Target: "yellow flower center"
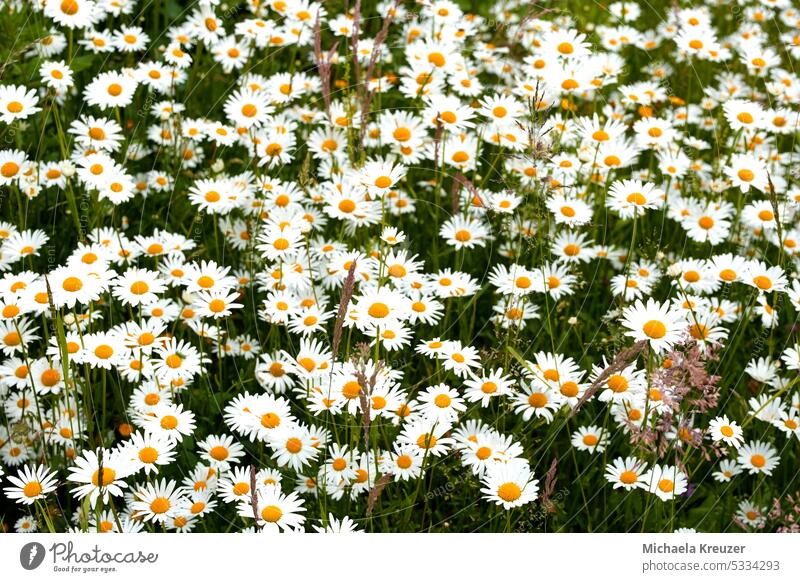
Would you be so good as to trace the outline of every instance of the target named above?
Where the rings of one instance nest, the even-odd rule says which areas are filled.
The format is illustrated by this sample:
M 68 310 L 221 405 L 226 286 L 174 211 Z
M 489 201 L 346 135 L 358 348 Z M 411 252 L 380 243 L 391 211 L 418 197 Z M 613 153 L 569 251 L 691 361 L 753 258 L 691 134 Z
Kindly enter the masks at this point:
M 103 467 L 102 474 L 102 486 L 107 486 L 111 484 L 116 478 L 116 474 L 114 470 L 108 467 Z M 99 486 L 100 471 L 96 470 L 93 474 L 92 479 L 92 485 Z
M 70 292 L 76 292 L 82 289 L 83 285 L 82 281 L 76 277 L 66 277 L 62 283 L 62 287 L 65 291 Z
M 498 489 L 497 493 L 500 498 L 507 502 L 513 502 L 517 500 L 521 497 L 522 492 L 519 486 L 515 483 L 511 482 L 508 482 L 501 485 Z
M 26 484 L 23 489 L 23 493 L 26 497 L 31 498 L 36 497 L 42 493 L 43 489 L 41 485 L 38 481 L 33 481 Z
M 651 339 L 658 339 L 663 338 L 666 334 L 666 327 L 661 321 L 655 320 L 650 320 L 644 324 L 643 328 L 643 332 Z
M 435 405 L 440 408 L 447 408 L 451 403 L 451 398 L 446 394 L 438 394 L 434 400 Z
M 178 425 L 178 420 L 175 416 L 171 415 L 165 415 L 160 421 L 160 425 L 163 429 L 168 430 L 174 430 Z
M 144 463 L 151 464 L 155 462 L 158 458 L 158 452 L 155 448 L 151 447 L 145 447 L 140 450 L 138 456 L 139 460 Z
M 162 497 L 158 497 L 151 502 L 150 507 L 151 511 L 155 514 L 161 514 L 165 513 L 171 508 L 171 504 L 168 498 Z
M 389 307 L 385 304 L 380 302 L 376 302 L 371 305 L 368 310 L 369 315 L 374 318 L 384 318 L 388 316 L 390 312 Z

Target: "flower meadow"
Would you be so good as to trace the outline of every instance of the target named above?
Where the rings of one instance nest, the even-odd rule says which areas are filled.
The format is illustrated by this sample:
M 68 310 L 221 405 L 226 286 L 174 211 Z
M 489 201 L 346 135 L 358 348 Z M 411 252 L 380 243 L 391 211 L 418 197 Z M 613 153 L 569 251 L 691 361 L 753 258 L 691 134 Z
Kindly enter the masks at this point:
M 0 6 L 0 146 L 0 521 L 7 532 L 800 532 L 800 338 L 800 226 L 800 76 L 800 10 L 789 0 L 745 0 L 661 3 L 527 2 L 236 0 L 9 0 Z

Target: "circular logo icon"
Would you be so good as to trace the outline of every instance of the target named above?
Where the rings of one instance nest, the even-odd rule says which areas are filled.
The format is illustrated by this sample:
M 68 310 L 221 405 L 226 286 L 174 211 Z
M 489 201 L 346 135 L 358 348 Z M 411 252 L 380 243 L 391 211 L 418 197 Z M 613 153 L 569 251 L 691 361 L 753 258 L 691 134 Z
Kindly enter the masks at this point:
M 45 549 L 43 545 L 37 542 L 31 542 L 24 545 L 20 551 L 20 562 L 23 568 L 27 570 L 33 570 L 41 565 L 45 557 Z

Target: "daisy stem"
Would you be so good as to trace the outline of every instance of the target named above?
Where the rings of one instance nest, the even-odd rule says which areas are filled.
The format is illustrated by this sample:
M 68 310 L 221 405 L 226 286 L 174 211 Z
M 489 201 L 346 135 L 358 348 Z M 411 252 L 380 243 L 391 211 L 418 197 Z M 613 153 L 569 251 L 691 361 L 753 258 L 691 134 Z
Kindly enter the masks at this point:
M 503 146 L 500 146 L 497 153 L 494 157 L 486 174 L 484 174 L 481 180 L 481 188 L 484 188 L 486 186 L 486 182 L 489 178 L 491 174 L 492 174 L 497 163 L 502 156 L 503 152 Z
M 222 385 L 223 370 L 224 350 L 222 340 L 220 324 L 220 318 L 215 318 L 217 337 L 217 347 L 219 356 L 217 385 L 218 389 L 221 389 L 223 384 Z
M 214 212 L 213 216 L 214 220 L 214 224 L 213 226 L 214 230 L 215 248 L 217 259 L 219 261 L 221 261 L 220 252 L 219 237 L 218 218 L 218 214 Z
M 580 479 L 580 472 L 574 446 L 570 446 L 570 451 L 576 473 L 576 479 L 578 482 L 583 502 L 583 507 L 587 513 L 587 532 L 591 532 L 591 514 L 584 488 L 582 479 Z M 570 420 L 568 416 L 566 423 L 569 424 Z
M 113 496 L 108 500 L 110 501 L 110 505 L 115 522 L 120 533 L 122 533 L 122 528 L 116 508 L 113 500 Z
M 606 406 L 606 412 L 604 418 L 602 430 L 600 432 L 599 442 L 602 443 L 603 437 L 610 433 L 608 429 L 608 423 L 610 415 L 611 406 Z M 610 448 L 610 443 L 604 447 L 602 464 L 600 467 L 600 476 L 602 480 L 607 462 L 608 449 Z M 606 494 L 607 488 L 603 487 L 603 506 L 607 508 L 606 501 Z
M 44 521 L 47 528 L 50 533 L 56 533 L 56 531 L 51 519 L 50 520 L 49 512 L 46 505 L 41 503 L 40 500 L 36 499 L 35 503 L 37 510 L 41 515 L 43 521 Z
M 35 383 L 32 373 L 32 368 L 24 345 L 21 342 L 23 358 L 31 383 L 31 388 L 36 408 L 40 430 L 44 430 L 44 424 Z M 21 338 L 22 336 L 16 319 L 13 319 L 17 335 Z M 47 446 L 42 446 L 42 452 L 45 463 L 47 463 Z M 23 388 L 22 398 L 24 403 L 24 394 L 25 390 Z M 23 408 L 23 416 L 25 411 Z
M 796 376 L 784 387 L 771 396 L 759 409 L 755 411 L 743 421 L 742 428 L 748 425 L 750 421 L 756 418 L 758 414 L 762 412 L 770 403 L 779 398 L 785 393 L 790 390 L 795 383 L 800 379 L 800 375 Z
M 102 400 L 101 411 L 101 419 L 102 423 L 101 427 L 106 427 L 106 417 L 107 383 L 107 371 L 103 368 L 102 375 L 102 391 L 100 396 Z M 101 431 L 100 435 L 102 444 L 104 444 L 104 436 Z
M 637 234 L 638 213 L 638 209 L 635 209 L 634 213 L 632 233 L 628 251 L 625 262 L 625 271 L 626 275 L 624 291 L 620 295 L 620 305 L 625 302 L 628 286 L 630 275 L 630 265 L 632 261 L 632 256 Z
M 420 473 L 417 479 L 417 485 L 414 494 L 408 507 L 406 518 L 406 525 L 410 519 L 411 515 L 416 504 L 416 500 L 418 497 L 423 479 L 425 474 L 424 470 L 426 461 L 427 461 L 429 449 L 427 447 L 421 464 Z M 407 531 L 407 527 L 403 529 Z
M 646 495 L 645 502 L 646 500 L 645 510 L 643 514 L 642 520 L 642 524 L 641 533 L 646 533 L 646 526 L 648 514 L 652 505 L 654 501 L 652 498 L 656 496 L 644 494 Z
M 677 496 L 673 496 L 671 503 L 670 529 L 670 532 L 674 531 L 675 527 L 675 520 L 676 506 Z
M 424 531 L 424 527 L 425 519 L 427 513 L 429 501 L 431 496 L 431 492 L 433 484 L 433 479 L 435 468 L 435 463 L 432 463 L 430 468 L 428 485 L 424 499 L 423 511 L 421 520 L 420 531 Z M 433 524 L 432 515 L 429 526 L 430 528 Z

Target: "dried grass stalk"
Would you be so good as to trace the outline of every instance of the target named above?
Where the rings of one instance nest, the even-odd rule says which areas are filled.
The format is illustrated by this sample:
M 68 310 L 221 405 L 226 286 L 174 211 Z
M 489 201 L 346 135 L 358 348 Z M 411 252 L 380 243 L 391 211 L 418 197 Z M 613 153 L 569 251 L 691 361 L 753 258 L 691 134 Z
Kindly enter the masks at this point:
M 368 496 L 366 514 L 368 518 L 373 514 L 374 507 L 383 489 L 390 483 L 394 475 L 390 473 L 382 476 L 376 481 Z
M 647 340 L 641 340 L 630 347 L 619 352 L 610 365 L 605 369 L 601 373 L 584 394 L 578 401 L 570 414 L 570 418 L 575 416 L 576 412 L 580 409 L 582 405 L 592 397 L 603 383 L 613 374 L 622 370 L 630 364 L 644 349 L 647 344 Z
M 344 318 L 346 314 L 349 303 L 353 295 L 355 282 L 355 277 L 356 261 L 353 260 L 349 269 L 344 284 L 335 323 L 332 341 L 332 360 L 335 362 L 340 344 L 343 326 Z

